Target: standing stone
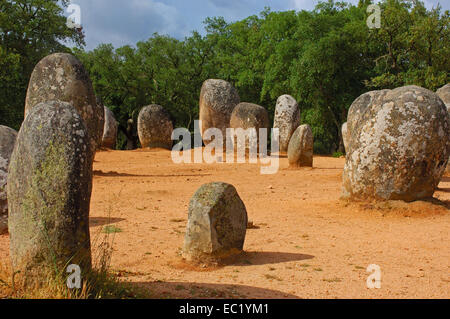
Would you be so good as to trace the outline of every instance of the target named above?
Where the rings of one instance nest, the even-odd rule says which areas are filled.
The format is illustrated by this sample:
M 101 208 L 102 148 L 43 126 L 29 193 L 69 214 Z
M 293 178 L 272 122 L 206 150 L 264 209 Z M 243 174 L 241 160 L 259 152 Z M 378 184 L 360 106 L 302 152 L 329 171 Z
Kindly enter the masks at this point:
M 173 144 L 172 138 L 173 126 L 169 113 L 160 105 L 150 105 L 143 108 L 140 112 L 138 118 L 138 133 L 142 148 L 160 148 L 171 149 Z
M 348 129 L 348 124 L 347 122 L 343 124 L 342 129 L 342 133 L 344 146 L 346 153 L 348 149 L 348 144 L 350 139 L 350 135 Z
M 17 132 L 14 130 L 8 127 L 0 125 L 0 236 L 8 231 L 8 226 L 7 222 L 8 214 L 7 193 L 6 189 L 7 183 L 8 170 L 11 154 L 12 154 L 17 136 Z
M 85 123 L 75 108 L 66 102 L 56 101 L 48 101 L 37 105 L 30 111 L 19 132 L 10 163 L 7 189 L 8 193 L 10 245 L 10 254 L 14 273 L 19 270 L 26 279 L 47 280 L 44 270 L 53 272 L 52 275 L 65 274 L 67 266 L 71 264 L 79 265 L 83 274 L 87 274 L 91 267 L 91 255 L 89 225 L 89 208 L 92 186 L 92 167 L 93 155 L 89 145 L 89 140 Z
M 444 103 L 446 106 L 449 113 L 450 111 L 450 83 L 448 84 L 438 90 L 437 93 L 438 95 Z M 445 174 L 448 175 L 450 174 L 450 159 L 446 169 Z
M 436 92 L 438 96 L 439 96 L 446 106 L 450 113 L 450 83 L 448 84 L 447 84 Z
M 350 132 L 350 138 L 346 163 L 344 170 L 343 183 L 343 198 L 364 199 L 398 200 L 413 201 L 432 197 L 443 175 L 450 153 L 450 117 L 443 103 L 435 93 L 417 86 L 409 86 L 390 90 L 374 91 L 362 95 L 351 106 L 348 118 L 348 128 Z
M 69 103 L 74 106 L 85 121 L 88 131 L 91 145 L 94 152 L 101 145 L 104 125 L 104 110 L 102 105 L 97 104 L 96 99 L 90 78 L 83 65 L 77 58 L 72 55 L 63 53 L 57 53 L 48 56 L 41 60 L 35 67 L 31 76 L 28 88 L 25 105 L 25 116 L 27 116 L 31 109 L 39 103 L 48 101 L 57 100 L 63 101 Z
M 278 128 L 280 133 L 280 152 L 287 152 L 290 140 L 293 134 L 300 124 L 300 110 L 297 102 L 292 96 L 288 95 L 283 95 L 278 98 L 276 106 L 274 122 L 274 128 Z
M 301 125 L 294 133 L 290 141 L 288 151 L 288 158 L 290 167 L 313 167 L 313 154 L 314 142 L 313 131 L 309 125 Z
M 118 124 L 114 116 L 114 114 L 109 108 L 105 106 L 104 108 L 105 116 L 105 120 L 103 133 L 102 146 L 103 148 L 114 149 L 116 148 L 117 137 L 118 131 Z
M 259 146 L 259 129 L 264 128 L 268 130 L 270 125 L 269 118 L 267 110 L 263 107 L 255 104 L 243 102 L 237 105 L 233 111 L 230 122 L 230 127 L 234 129 L 242 128 L 243 130 L 252 129 L 252 128 L 256 129 L 257 137 L 257 142 Z M 246 144 L 246 148 L 249 148 L 250 143 L 247 139 Z
M 225 144 L 226 130 L 229 126 L 231 115 L 236 105 L 240 103 L 240 98 L 236 89 L 229 83 L 223 80 L 209 79 L 203 83 L 200 95 L 199 112 L 199 118 L 201 122 L 201 128 L 200 126 L 201 135 L 204 136 L 205 131 L 211 128 L 216 128 L 221 130 L 224 138 L 224 146 Z M 205 144 L 209 143 L 211 141 L 205 141 Z
M 235 188 L 231 185 L 217 182 L 204 185 L 197 191 L 190 201 L 188 221 L 183 251 L 183 257 L 189 261 L 200 261 L 211 258 L 221 258 L 243 250 L 248 220 L 246 208 Z

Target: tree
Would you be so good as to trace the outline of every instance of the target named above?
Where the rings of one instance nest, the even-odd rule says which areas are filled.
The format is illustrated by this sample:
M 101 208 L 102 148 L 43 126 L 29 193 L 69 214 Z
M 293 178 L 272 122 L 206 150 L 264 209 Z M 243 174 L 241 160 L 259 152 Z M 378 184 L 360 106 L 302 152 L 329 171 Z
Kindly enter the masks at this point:
M 38 61 L 47 55 L 56 52 L 69 52 L 69 50 L 62 42 L 67 41 L 79 46 L 84 45 L 83 29 L 69 29 L 66 25 L 66 19 L 64 15 L 64 9 L 68 4 L 68 0 L 18 0 L 14 1 L 8 0 L 0 0 L 0 63 L 2 67 L 0 73 L 0 111 L 2 123 L 17 129 L 20 127 L 23 117 L 25 96 L 29 78 L 34 67 Z

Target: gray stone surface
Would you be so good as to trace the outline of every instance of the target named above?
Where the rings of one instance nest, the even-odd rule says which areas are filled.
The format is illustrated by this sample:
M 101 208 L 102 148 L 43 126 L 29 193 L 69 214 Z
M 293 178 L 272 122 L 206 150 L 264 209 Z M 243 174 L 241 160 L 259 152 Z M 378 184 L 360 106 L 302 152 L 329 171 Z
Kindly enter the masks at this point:
M 351 106 L 348 118 L 348 126 L 350 137 L 343 178 L 343 198 L 364 199 L 399 200 L 412 201 L 432 197 L 443 175 L 450 153 L 450 117 L 445 106 L 436 94 L 423 88 L 415 86 L 409 86 L 390 90 L 374 91 L 361 95 Z
M 297 102 L 292 96 L 288 95 L 283 95 L 278 98 L 276 106 L 274 121 L 274 128 L 278 128 L 280 133 L 280 152 L 287 152 L 290 140 L 293 134 L 300 124 L 300 111 L 299 106 Z
M 236 129 L 240 128 L 245 130 L 255 128 L 257 135 L 257 142 L 259 146 L 259 129 L 264 128 L 268 129 L 267 136 L 270 136 L 269 128 L 270 126 L 269 118 L 267 110 L 263 107 L 255 104 L 250 103 L 242 102 L 235 107 L 231 116 L 230 124 L 230 128 Z M 249 148 L 250 143 L 247 139 L 246 144 L 246 148 Z M 235 143 L 238 143 L 237 139 L 235 139 Z
M 443 101 L 447 108 L 448 112 L 450 112 L 450 83 L 448 84 L 447 84 L 436 92 L 441 99 Z M 450 174 L 450 161 L 449 159 L 449 163 L 447 166 L 445 174 L 448 175 Z
M 67 102 L 75 107 L 84 120 L 88 129 L 91 147 L 93 151 L 100 147 L 102 139 L 104 123 L 104 111 L 103 106 L 97 103 L 91 81 L 87 72 L 82 64 L 77 58 L 72 55 L 63 53 L 55 53 L 44 58 L 36 65 L 31 76 L 29 83 L 25 105 L 25 117 L 34 106 L 42 102 L 57 100 Z
M 102 147 L 105 148 L 110 149 L 114 149 L 116 148 L 118 129 L 118 124 L 115 118 L 114 114 L 109 108 L 105 106 L 104 108 L 105 116 L 104 128 L 103 132 Z
M 247 212 L 244 204 L 233 186 L 225 183 L 216 182 L 204 185 L 197 191 L 190 201 L 188 222 L 183 251 L 183 257 L 189 261 L 204 261 L 210 258 L 220 258 L 225 257 L 243 250 L 248 221 Z
M 8 127 L 0 125 L 0 235 L 6 233 L 8 230 L 7 217 L 8 219 L 8 213 L 7 194 L 6 190 L 7 182 L 8 170 L 11 154 L 12 154 L 17 136 L 17 132 L 14 130 Z
M 447 84 L 436 92 L 441 99 L 444 103 L 449 111 L 450 111 L 450 83 L 448 84 Z
M 64 272 L 69 264 L 76 264 L 80 266 L 83 273 L 87 273 L 91 266 L 91 255 L 89 225 L 89 209 L 92 186 L 92 155 L 86 126 L 80 115 L 72 105 L 59 101 L 48 101 L 37 105 L 30 111 L 24 122 L 18 135 L 14 151 L 11 157 L 7 187 L 9 212 L 10 255 L 14 272 L 20 271 L 20 275 L 27 279 L 47 280 L 42 275 L 44 270 Z
M 138 118 L 138 132 L 139 138 L 142 148 L 159 148 L 172 149 L 173 142 L 171 138 L 173 130 L 173 125 L 169 114 L 161 105 L 150 105 L 143 108 L 140 112 Z
M 288 160 L 291 167 L 313 167 L 313 158 L 314 138 L 312 130 L 309 125 L 301 125 L 297 129 L 292 136 L 289 144 L 288 153 Z
M 344 145 L 344 147 L 347 153 L 347 151 L 350 138 L 350 135 L 348 129 L 348 124 L 347 122 L 342 125 L 342 133 Z
M 200 130 L 203 137 L 205 132 L 205 131 L 211 128 L 216 128 L 221 130 L 224 138 L 224 146 L 225 142 L 226 130 L 229 126 L 231 115 L 236 105 L 240 103 L 240 98 L 236 89 L 227 81 L 215 79 L 209 79 L 203 83 L 200 94 L 199 111 L 199 118 L 201 122 L 201 126 Z M 206 141 L 208 144 L 210 141 Z

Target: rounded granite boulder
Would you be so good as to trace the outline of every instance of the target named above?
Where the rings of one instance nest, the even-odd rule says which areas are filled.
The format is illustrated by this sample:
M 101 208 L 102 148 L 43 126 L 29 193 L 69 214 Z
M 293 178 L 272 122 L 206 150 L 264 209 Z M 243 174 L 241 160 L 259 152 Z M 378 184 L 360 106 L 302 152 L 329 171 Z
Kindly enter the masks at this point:
M 288 159 L 290 167 L 313 167 L 313 158 L 314 138 L 312 128 L 308 125 L 301 125 L 297 129 L 292 136 L 289 144 L 288 153 Z
M 255 104 L 242 102 L 235 107 L 231 116 L 230 124 L 230 128 L 235 129 L 243 129 L 244 131 L 250 129 L 255 129 L 256 133 L 257 141 L 254 141 L 259 145 L 260 129 L 267 129 L 267 137 L 270 134 L 268 130 L 270 125 L 269 118 L 267 110 L 263 107 Z M 247 149 L 251 145 L 250 141 L 247 139 L 245 143 Z M 239 140 L 236 141 L 239 143 Z
M 202 137 L 206 131 L 211 128 L 216 128 L 221 130 L 225 141 L 226 131 L 229 127 L 231 115 L 236 105 L 240 103 L 240 97 L 233 85 L 226 81 L 217 79 L 209 79 L 204 82 L 201 89 L 199 107 L 199 117 L 201 124 L 200 130 Z M 211 141 L 205 141 L 206 144 Z
M 33 71 L 29 82 L 25 104 L 25 118 L 33 107 L 42 102 L 57 100 L 69 103 L 74 106 L 82 117 L 86 124 L 88 131 L 90 142 L 93 152 L 98 149 L 101 145 L 104 123 L 104 110 L 102 105 L 98 104 L 94 92 L 90 78 L 82 63 L 73 55 L 64 53 L 55 53 L 44 58 L 36 65 Z
M 446 108 L 442 101 L 435 93 L 417 86 L 409 86 L 390 90 L 374 91 L 362 95 L 351 106 L 348 118 L 348 128 L 350 135 L 343 178 L 343 198 L 361 199 L 396 200 L 413 201 L 432 197 L 442 177 L 450 155 L 450 117 Z
M 169 113 L 160 105 L 150 105 L 143 108 L 140 112 L 138 118 L 138 132 L 139 138 L 142 148 L 160 148 L 171 149 L 173 144 L 172 138 L 173 126 Z

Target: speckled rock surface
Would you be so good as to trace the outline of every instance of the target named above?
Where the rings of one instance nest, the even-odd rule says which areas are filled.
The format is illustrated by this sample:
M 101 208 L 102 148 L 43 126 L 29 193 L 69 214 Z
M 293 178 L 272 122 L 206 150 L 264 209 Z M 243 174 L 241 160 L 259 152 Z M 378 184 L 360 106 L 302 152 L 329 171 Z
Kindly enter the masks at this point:
M 351 106 L 348 118 L 348 128 L 350 132 L 350 138 L 343 177 L 343 198 L 364 199 L 398 200 L 411 201 L 432 197 L 444 172 L 450 153 L 450 118 L 445 106 L 435 93 L 417 86 L 409 86 L 391 90 L 373 91 L 360 96 Z
M 200 94 L 199 113 L 199 118 L 201 122 L 200 130 L 203 137 L 205 131 L 211 128 L 221 129 L 225 142 L 226 130 L 229 126 L 231 115 L 236 105 L 240 103 L 240 98 L 236 89 L 227 81 L 215 79 L 209 79 L 203 83 Z M 210 141 L 205 142 L 209 143 Z
M 436 92 L 441 99 L 446 105 L 448 111 L 450 114 L 450 83 L 448 84 L 447 84 Z M 446 171 L 446 175 L 450 175 L 450 161 L 449 159 L 449 163 L 447 166 Z
M 292 136 L 289 145 L 288 151 L 288 155 L 289 165 L 292 167 L 313 167 L 313 154 L 314 142 L 313 131 L 309 125 L 303 125 L 299 126 Z
M 219 182 L 203 185 L 195 194 L 190 201 L 188 222 L 183 251 L 183 257 L 189 261 L 200 261 L 210 258 L 220 258 L 243 250 L 248 221 L 247 212 L 245 206 L 234 187 L 228 184 Z
M 9 164 L 11 155 L 14 148 L 15 143 L 17 136 L 17 132 L 14 130 L 8 127 L 0 125 L 0 235 L 6 233 L 8 230 L 8 226 L 7 222 L 8 214 L 7 193 L 6 191 L 8 171 Z
M 105 118 L 103 134 L 102 145 L 103 148 L 114 149 L 116 148 L 117 137 L 118 131 L 118 124 L 113 113 L 109 108 L 105 106 L 104 108 Z
M 344 145 L 344 147 L 347 153 L 347 151 L 350 138 L 350 135 L 348 129 L 348 124 L 347 122 L 342 125 L 342 133 Z
M 92 157 L 86 126 L 76 109 L 68 103 L 57 101 L 49 101 L 37 105 L 31 110 L 24 122 L 18 135 L 14 151 L 11 158 L 7 188 L 8 194 L 10 245 L 10 255 L 14 271 L 20 271 L 25 278 L 33 278 L 45 269 L 64 271 L 68 264 L 77 264 L 85 274 L 91 266 L 91 255 L 89 225 L 89 209 L 92 186 Z M 46 280 L 41 276 L 36 279 Z
M 292 96 L 288 95 L 283 95 L 278 98 L 276 106 L 274 122 L 274 128 L 278 128 L 280 133 L 280 152 L 287 152 L 288 150 L 290 140 L 293 134 L 300 124 L 300 110 L 297 102 Z
M 450 113 L 450 83 L 448 84 L 447 84 L 436 92 L 441 99 L 446 105 L 446 106 Z
M 169 114 L 161 105 L 150 105 L 143 108 L 140 112 L 138 118 L 138 133 L 142 148 L 160 148 L 171 149 L 173 144 L 171 137 L 173 130 L 173 125 Z
M 33 107 L 42 102 L 57 100 L 67 102 L 75 107 L 84 120 L 88 129 L 92 150 L 95 150 L 100 147 L 102 139 L 104 123 L 104 111 L 103 106 L 97 104 L 91 81 L 83 65 L 77 58 L 72 55 L 63 53 L 57 53 L 48 56 L 41 60 L 36 66 L 30 78 L 25 105 L 25 117 Z
M 230 128 L 236 129 L 241 128 L 245 130 L 255 127 L 258 139 L 257 142 L 259 146 L 259 129 L 264 128 L 269 129 L 270 124 L 267 110 L 263 107 L 255 104 L 243 102 L 237 105 L 233 111 L 230 122 Z M 246 148 L 248 148 L 250 144 L 248 140 L 246 142 Z M 267 136 L 270 136 L 270 132 L 268 130 Z

